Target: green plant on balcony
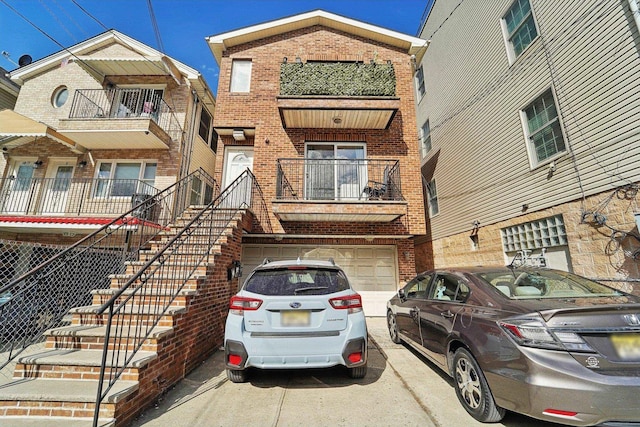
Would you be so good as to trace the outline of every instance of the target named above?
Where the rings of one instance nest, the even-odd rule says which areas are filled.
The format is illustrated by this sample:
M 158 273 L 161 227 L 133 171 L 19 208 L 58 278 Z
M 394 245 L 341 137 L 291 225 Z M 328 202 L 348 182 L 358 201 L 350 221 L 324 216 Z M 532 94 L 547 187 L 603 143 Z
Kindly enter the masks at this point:
M 280 94 L 286 96 L 322 95 L 329 96 L 395 96 L 396 79 L 393 64 L 382 64 L 376 63 L 370 64 L 351 62 L 315 62 L 297 63 L 281 63 Z

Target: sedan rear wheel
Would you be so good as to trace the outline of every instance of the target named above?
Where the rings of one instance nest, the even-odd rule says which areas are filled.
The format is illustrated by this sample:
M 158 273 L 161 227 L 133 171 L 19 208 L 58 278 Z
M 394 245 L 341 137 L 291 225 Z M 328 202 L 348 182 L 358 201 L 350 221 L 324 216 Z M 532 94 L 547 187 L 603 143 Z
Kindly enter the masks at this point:
M 465 348 L 460 348 L 455 352 L 454 359 L 454 364 L 455 370 L 454 375 L 456 386 L 456 394 L 459 400 L 467 412 L 480 422 L 499 422 L 504 416 L 505 410 L 496 405 L 486 380 L 483 373 L 474 357 Z
M 392 312 L 390 309 L 387 313 L 387 320 L 390 337 L 393 343 L 399 344 L 401 341 L 399 337 L 397 328 L 396 317 Z

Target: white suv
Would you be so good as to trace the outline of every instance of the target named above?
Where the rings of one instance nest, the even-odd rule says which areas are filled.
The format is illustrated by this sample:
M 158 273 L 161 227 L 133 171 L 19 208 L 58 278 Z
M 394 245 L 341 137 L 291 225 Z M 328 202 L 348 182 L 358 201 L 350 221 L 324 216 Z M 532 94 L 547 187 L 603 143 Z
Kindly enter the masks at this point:
M 251 273 L 240 290 L 230 301 L 230 309 L 225 328 L 225 356 L 228 378 L 233 382 L 246 382 L 247 368 L 251 367 L 267 369 L 319 368 L 341 365 L 346 366 L 351 378 L 364 378 L 367 370 L 367 328 L 360 295 L 353 290 L 343 270 L 332 262 L 299 259 L 291 261 L 264 262 Z

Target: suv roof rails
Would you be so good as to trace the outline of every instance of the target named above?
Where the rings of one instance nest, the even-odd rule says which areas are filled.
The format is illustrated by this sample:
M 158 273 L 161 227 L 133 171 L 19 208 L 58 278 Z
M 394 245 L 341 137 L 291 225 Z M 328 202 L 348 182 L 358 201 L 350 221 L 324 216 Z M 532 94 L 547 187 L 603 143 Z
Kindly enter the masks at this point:
M 336 264 L 333 258 L 331 256 L 328 260 L 331 264 L 335 266 Z
M 264 259 L 261 265 L 264 265 L 269 263 L 272 261 L 268 258 L 264 258 Z

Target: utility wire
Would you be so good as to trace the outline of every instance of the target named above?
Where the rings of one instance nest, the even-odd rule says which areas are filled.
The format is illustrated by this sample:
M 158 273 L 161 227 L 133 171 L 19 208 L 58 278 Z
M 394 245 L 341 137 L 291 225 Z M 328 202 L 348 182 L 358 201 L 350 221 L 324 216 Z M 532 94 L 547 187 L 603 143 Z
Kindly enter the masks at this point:
M 154 31 L 156 40 L 158 46 L 160 51 L 164 53 L 165 51 L 161 38 L 159 29 L 156 18 L 154 13 L 152 4 L 151 0 L 147 0 L 147 1 L 150 17 Z
M 73 4 L 74 4 L 82 11 L 88 16 L 101 26 L 102 26 L 104 30 L 108 30 L 110 28 L 108 28 L 99 20 L 92 15 L 80 5 L 78 4 L 76 0 L 71 0 Z

